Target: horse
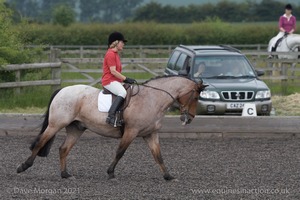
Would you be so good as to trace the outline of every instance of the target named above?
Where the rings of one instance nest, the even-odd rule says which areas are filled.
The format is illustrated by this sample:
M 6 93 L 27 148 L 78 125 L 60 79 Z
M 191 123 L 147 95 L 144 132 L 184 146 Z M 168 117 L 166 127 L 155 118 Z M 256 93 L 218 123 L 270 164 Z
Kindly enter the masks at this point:
M 183 125 L 190 124 L 196 114 L 197 103 L 200 92 L 206 87 L 202 81 L 196 82 L 186 77 L 176 76 L 165 76 L 153 78 L 141 84 L 132 86 L 132 96 L 128 105 L 123 112 L 124 127 L 120 128 L 115 128 L 105 122 L 107 116 L 107 112 L 100 112 L 97 108 L 98 95 L 100 90 L 94 87 L 85 85 L 76 85 L 65 87 L 54 92 L 51 97 L 40 132 L 29 148 L 32 150 L 31 154 L 24 163 L 20 164 L 17 169 L 17 173 L 23 172 L 33 165 L 36 156 L 46 157 L 49 153 L 53 141 L 57 132 L 64 128 L 66 129 L 66 136 L 65 140 L 59 149 L 61 178 L 68 178 L 73 176 L 67 171 L 66 162 L 67 156 L 74 145 L 86 129 L 103 136 L 115 138 L 121 138 L 115 157 L 107 171 L 109 180 L 115 178 L 114 172 L 117 164 L 134 138 L 141 137 L 146 141 L 156 162 L 159 166 L 165 180 L 171 180 L 175 178 L 170 175 L 164 163 L 161 155 L 158 132 L 162 125 L 162 120 L 168 108 L 175 103 L 179 103 L 179 108 L 181 115 L 180 119 Z
M 298 48 L 300 45 L 300 35 L 298 34 L 290 34 L 286 36 L 285 36 L 279 44 L 275 50 L 277 52 L 298 52 Z M 297 59 L 298 57 L 298 55 L 294 54 L 286 54 L 282 55 L 278 55 L 278 58 L 281 59 Z M 272 50 L 272 45 L 276 43 L 276 39 L 274 36 L 269 42 L 268 47 L 268 51 L 271 52 Z M 296 64 L 297 63 L 294 63 L 290 66 L 292 66 L 292 76 L 294 76 L 294 71 Z M 280 63 L 279 67 L 281 67 L 282 64 Z M 273 67 L 275 67 L 274 65 Z M 281 71 L 283 71 L 282 69 Z M 285 73 L 284 71 L 283 73 Z

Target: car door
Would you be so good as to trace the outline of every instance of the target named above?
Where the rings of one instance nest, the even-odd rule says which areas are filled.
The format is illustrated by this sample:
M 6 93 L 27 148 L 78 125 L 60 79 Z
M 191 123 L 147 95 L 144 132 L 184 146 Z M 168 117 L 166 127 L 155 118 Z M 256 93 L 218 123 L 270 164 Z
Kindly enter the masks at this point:
M 191 58 L 186 54 L 185 53 L 181 53 L 175 65 L 175 69 L 177 72 L 177 74 L 181 75 L 188 76 L 190 69 Z
M 178 74 L 176 70 L 175 71 L 175 66 L 178 59 L 181 53 L 180 52 L 175 50 L 175 52 L 174 50 L 168 62 L 167 67 L 165 71 L 165 75 L 176 75 Z

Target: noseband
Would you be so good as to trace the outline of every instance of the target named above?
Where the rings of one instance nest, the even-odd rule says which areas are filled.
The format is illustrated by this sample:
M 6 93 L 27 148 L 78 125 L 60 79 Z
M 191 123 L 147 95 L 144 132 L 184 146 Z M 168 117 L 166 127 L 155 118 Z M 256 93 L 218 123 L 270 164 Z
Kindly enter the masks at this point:
M 186 107 L 186 106 L 190 104 L 193 98 L 194 94 L 196 90 L 194 89 L 192 89 L 192 90 L 185 94 L 180 97 L 182 97 L 189 94 L 190 93 L 192 94 L 190 95 L 187 103 L 183 105 L 181 103 L 181 106 L 179 102 L 176 98 L 175 101 L 176 99 L 176 104 L 177 102 L 180 106 L 181 113 L 184 117 L 185 118 L 184 121 L 187 121 L 188 120 L 188 116 L 191 116 L 193 119 L 195 116 L 195 115 L 190 113 L 189 110 L 189 106 L 187 110 Z

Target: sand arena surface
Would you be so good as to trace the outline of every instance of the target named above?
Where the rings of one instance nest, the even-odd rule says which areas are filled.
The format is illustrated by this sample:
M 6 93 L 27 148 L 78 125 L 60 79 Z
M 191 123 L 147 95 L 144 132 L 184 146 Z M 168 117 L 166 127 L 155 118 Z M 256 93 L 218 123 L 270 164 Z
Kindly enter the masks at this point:
M 47 158 L 37 158 L 33 166 L 21 174 L 16 173 L 16 167 L 30 155 L 29 143 L 33 140 L 34 136 L 9 135 L 0 137 L 1 161 L 0 186 L 1 185 L 0 199 L 300 199 L 300 139 L 261 139 L 212 139 L 208 140 L 165 138 L 161 139 L 162 154 L 166 165 L 172 175 L 176 177 L 178 181 L 166 182 L 163 178 L 145 142 L 141 138 L 137 138 L 131 145 L 117 166 L 115 172 L 116 180 L 107 180 L 106 170 L 113 159 L 119 140 L 95 136 L 83 136 L 72 150 L 67 160 L 69 172 L 74 175 L 75 179 L 60 179 L 58 148 L 64 139 L 63 135 L 58 135 Z

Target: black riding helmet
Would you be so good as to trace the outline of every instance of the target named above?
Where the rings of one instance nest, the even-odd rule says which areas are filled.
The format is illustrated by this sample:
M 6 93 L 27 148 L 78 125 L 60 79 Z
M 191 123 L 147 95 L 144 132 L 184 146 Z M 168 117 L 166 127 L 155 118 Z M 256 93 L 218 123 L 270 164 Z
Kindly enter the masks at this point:
M 122 33 L 118 32 L 114 32 L 110 34 L 108 38 L 108 47 L 115 41 L 117 40 L 122 41 L 123 41 L 124 43 L 128 41 L 124 38 L 124 37 Z
M 292 10 L 292 5 L 291 4 L 287 4 L 285 7 L 286 10 Z

